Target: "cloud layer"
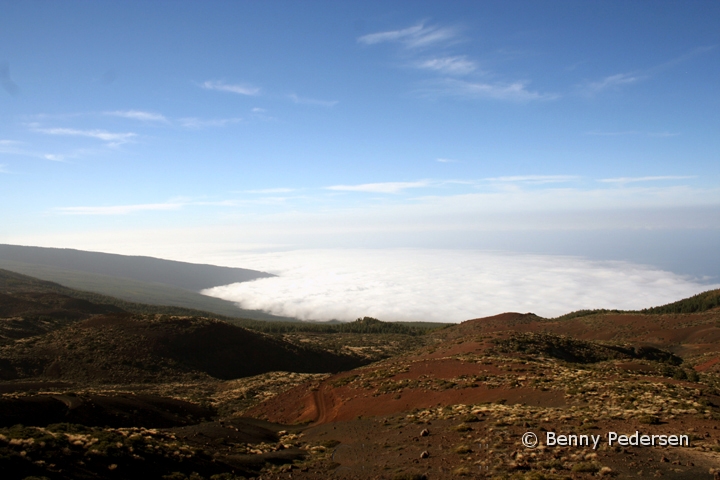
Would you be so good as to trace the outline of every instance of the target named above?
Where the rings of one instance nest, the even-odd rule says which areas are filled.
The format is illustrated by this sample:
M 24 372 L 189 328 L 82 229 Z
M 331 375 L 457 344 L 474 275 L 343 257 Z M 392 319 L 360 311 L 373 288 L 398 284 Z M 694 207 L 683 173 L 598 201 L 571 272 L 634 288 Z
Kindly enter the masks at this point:
M 596 308 L 638 309 L 668 303 L 718 286 L 702 285 L 688 278 L 653 268 L 625 262 L 598 262 L 577 257 L 515 254 L 481 251 L 454 250 L 396 249 L 355 250 L 303 250 L 238 256 L 233 262 L 245 267 L 276 273 L 278 277 L 206 289 L 204 294 L 235 302 L 241 307 L 309 320 L 350 320 L 367 315 L 389 321 L 425 321 L 456 322 L 510 311 L 531 312 L 544 316 L 555 316 L 579 309 Z

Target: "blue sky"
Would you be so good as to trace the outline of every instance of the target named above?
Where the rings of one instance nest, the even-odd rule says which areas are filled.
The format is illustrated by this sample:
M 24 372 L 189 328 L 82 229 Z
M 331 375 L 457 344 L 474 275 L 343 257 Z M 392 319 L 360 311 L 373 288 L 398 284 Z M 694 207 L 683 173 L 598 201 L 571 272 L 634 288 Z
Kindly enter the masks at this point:
M 387 2 L 0 2 L 0 11 L 0 242 L 137 253 L 192 260 L 196 251 L 337 247 L 479 249 L 579 255 L 606 260 L 628 260 L 700 276 L 720 277 L 720 264 L 715 247 L 720 239 L 720 2 Z

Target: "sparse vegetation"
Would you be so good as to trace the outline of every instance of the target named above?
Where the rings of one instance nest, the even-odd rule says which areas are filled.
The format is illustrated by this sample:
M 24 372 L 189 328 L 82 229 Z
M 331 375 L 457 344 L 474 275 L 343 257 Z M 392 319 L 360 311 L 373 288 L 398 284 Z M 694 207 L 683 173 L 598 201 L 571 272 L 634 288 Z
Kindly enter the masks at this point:
M 704 292 L 689 298 L 661 306 L 649 308 L 641 310 L 642 313 L 650 314 L 695 313 L 703 312 L 720 307 L 720 289 L 715 289 Z
M 402 322 L 384 322 L 371 317 L 359 318 L 353 322 L 343 323 L 283 322 L 264 322 L 254 321 L 241 324 L 247 328 L 266 333 L 297 333 L 301 332 L 330 334 L 339 333 L 366 334 L 383 334 L 424 335 L 441 325 L 429 323 L 423 326 L 419 321 L 410 326 Z
M 720 391 L 715 313 L 657 315 L 643 325 L 643 314 L 624 315 L 616 311 L 588 312 L 558 323 L 530 314 L 512 314 L 436 329 L 363 318 L 349 324 L 303 324 L 246 322 L 270 333 L 255 332 L 214 319 L 192 316 L 131 314 L 111 305 L 99 305 L 50 290 L 38 301 L 43 285 L 36 283 L 18 297 L 23 278 L 0 294 L 17 312 L 3 321 L 4 346 L 0 346 L 0 371 L 16 380 L 0 384 L 0 417 L 7 427 L 0 429 L 0 471 L 18 471 L 24 476 L 55 480 L 112 478 L 131 479 L 146 476 L 187 480 L 235 480 L 246 477 L 311 479 L 345 475 L 366 478 L 370 474 L 384 478 L 423 478 L 426 471 L 441 479 L 478 474 L 498 478 L 586 478 L 635 475 L 649 464 L 643 449 L 632 453 L 619 468 L 602 466 L 599 459 L 627 454 L 601 448 L 600 454 L 570 446 L 526 451 L 517 444 L 523 432 L 551 430 L 594 435 L 609 430 L 645 431 L 659 428 L 670 433 L 693 424 L 692 447 L 698 467 L 654 460 L 653 466 L 670 478 L 675 469 L 699 473 L 699 454 L 720 457 L 707 426 L 720 419 Z M 280 371 L 273 362 L 257 360 L 272 351 L 298 371 L 314 357 L 320 365 L 346 371 L 337 375 Z M 702 353 L 674 334 L 702 332 Z M 254 376 L 235 370 L 247 358 L 267 369 Z M 248 423 L 239 414 L 285 424 Z M 43 407 L 45 414 L 20 413 L 30 405 Z M 332 423 L 341 414 L 344 422 Z

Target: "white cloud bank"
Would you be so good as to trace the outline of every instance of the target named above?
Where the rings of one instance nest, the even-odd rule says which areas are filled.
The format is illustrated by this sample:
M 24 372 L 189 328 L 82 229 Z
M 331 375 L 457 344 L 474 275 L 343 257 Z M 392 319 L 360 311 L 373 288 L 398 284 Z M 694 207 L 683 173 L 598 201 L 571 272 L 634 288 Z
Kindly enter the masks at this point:
M 702 285 L 689 278 L 653 268 L 625 262 L 598 262 L 576 257 L 541 255 L 525 255 L 482 251 L 411 249 L 301 250 L 236 256 L 232 263 L 277 274 L 278 277 L 206 289 L 204 294 L 235 302 L 242 308 L 263 310 L 270 313 L 308 320 L 350 320 L 367 315 L 389 321 L 425 321 L 456 322 L 510 311 L 533 312 L 542 316 L 555 316 L 579 309 L 592 308 L 638 309 L 668 303 L 718 286 Z

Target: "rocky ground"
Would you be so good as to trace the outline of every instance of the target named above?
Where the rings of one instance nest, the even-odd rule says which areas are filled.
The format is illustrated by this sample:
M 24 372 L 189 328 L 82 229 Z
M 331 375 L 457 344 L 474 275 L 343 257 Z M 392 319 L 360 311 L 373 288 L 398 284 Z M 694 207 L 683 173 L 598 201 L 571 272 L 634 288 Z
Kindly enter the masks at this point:
M 194 479 L 376 479 L 525 478 L 531 479 L 638 478 L 718 479 L 720 462 L 720 314 L 715 293 L 680 306 L 685 309 L 713 301 L 708 308 L 687 312 L 664 307 L 655 313 L 582 312 L 555 319 L 512 313 L 474 320 L 425 334 L 284 332 L 268 336 L 211 319 L 163 315 L 131 315 L 105 306 L 79 302 L 21 278 L 9 277 L 0 305 L 0 467 L 3 479 Z M 608 445 L 609 434 L 687 435 L 688 446 Z M 548 434 L 597 438 L 598 445 L 548 446 Z M 522 441 L 529 431 L 540 441 L 530 449 Z

